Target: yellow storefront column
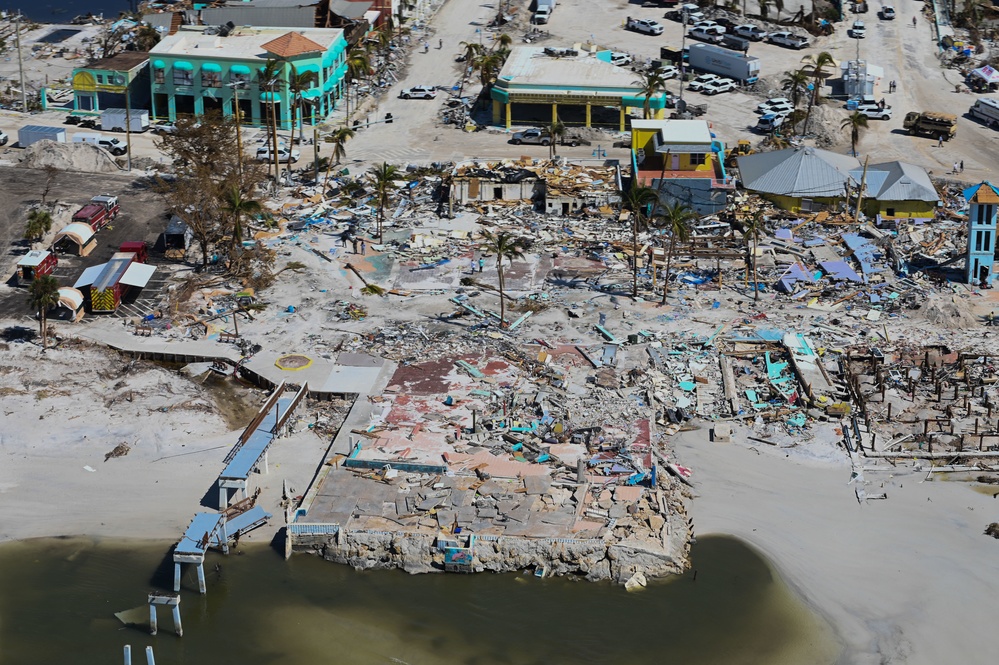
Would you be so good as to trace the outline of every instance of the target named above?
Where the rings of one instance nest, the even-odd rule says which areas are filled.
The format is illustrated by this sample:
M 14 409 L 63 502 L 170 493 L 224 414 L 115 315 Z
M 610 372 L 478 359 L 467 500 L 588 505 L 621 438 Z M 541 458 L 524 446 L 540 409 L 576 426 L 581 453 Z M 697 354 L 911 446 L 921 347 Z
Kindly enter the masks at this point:
M 591 109 L 592 107 L 590 103 L 587 103 L 585 109 L 585 127 L 590 128 L 591 126 Z
M 665 106 L 664 108 L 656 109 L 654 113 L 654 118 L 657 119 L 664 119 L 665 117 L 665 110 L 666 112 Z
M 556 124 L 558 121 L 558 107 L 557 103 L 552 103 L 552 124 Z
M 505 103 L 505 127 L 509 130 L 512 126 L 512 103 Z
M 619 131 L 624 132 L 626 127 L 625 118 L 626 112 L 625 114 L 626 109 L 623 103 L 620 108 L 620 112 Z
M 492 120 L 494 125 L 498 125 L 500 122 L 500 117 L 501 109 L 500 107 L 501 103 L 497 100 L 492 100 Z

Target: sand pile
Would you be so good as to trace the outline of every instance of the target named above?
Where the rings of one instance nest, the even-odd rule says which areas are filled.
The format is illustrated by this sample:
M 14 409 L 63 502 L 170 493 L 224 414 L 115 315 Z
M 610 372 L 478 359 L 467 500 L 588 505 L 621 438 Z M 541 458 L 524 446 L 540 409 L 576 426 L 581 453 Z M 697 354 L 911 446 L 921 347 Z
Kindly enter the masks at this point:
M 21 165 L 28 168 L 43 168 L 47 166 L 52 166 L 61 170 L 100 173 L 114 173 L 121 171 L 110 155 L 102 149 L 87 143 L 64 143 L 47 140 L 42 140 L 28 147 L 25 151 Z
M 968 309 L 966 305 L 954 302 L 953 296 L 931 296 L 923 306 L 913 314 L 913 318 L 920 318 L 935 326 L 952 329 L 977 327 L 983 325 Z

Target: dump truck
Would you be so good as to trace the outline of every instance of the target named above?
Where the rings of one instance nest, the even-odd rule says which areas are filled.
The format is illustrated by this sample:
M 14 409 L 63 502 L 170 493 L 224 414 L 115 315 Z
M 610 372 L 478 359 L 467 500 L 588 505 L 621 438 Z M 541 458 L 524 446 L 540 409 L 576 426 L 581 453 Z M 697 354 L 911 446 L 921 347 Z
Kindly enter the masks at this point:
M 735 80 L 743 84 L 751 84 L 757 81 L 760 75 L 760 65 L 757 57 L 711 44 L 703 44 L 699 43 L 690 45 L 688 62 L 691 68 L 697 71 L 712 73 Z
M 94 231 L 98 231 L 116 218 L 120 211 L 120 205 L 117 197 L 108 195 L 93 196 L 89 203 L 76 212 L 72 218 L 71 223 L 83 223 L 89 225 Z
M 911 135 L 920 135 L 938 139 L 950 140 L 956 135 L 957 125 L 957 116 L 938 112 L 908 112 L 905 117 L 903 127 Z

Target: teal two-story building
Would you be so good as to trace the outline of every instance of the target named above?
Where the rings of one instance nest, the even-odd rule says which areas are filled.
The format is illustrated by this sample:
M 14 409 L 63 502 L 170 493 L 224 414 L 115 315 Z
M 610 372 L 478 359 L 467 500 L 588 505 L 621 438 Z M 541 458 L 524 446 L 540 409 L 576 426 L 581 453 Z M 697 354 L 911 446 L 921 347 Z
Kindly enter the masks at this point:
M 290 129 L 302 122 L 316 124 L 329 115 L 345 93 L 347 42 L 341 29 L 310 28 L 239 27 L 227 30 L 202 26 L 182 26 L 177 32 L 164 38 L 149 53 L 151 88 L 151 118 L 159 120 L 201 115 L 215 109 L 226 115 L 235 115 L 237 99 L 242 124 L 266 125 L 269 105 L 274 105 L 280 129 Z M 290 83 L 295 75 L 310 74 L 310 80 L 298 93 Z M 261 77 L 270 61 L 277 63 L 275 74 L 268 79 Z

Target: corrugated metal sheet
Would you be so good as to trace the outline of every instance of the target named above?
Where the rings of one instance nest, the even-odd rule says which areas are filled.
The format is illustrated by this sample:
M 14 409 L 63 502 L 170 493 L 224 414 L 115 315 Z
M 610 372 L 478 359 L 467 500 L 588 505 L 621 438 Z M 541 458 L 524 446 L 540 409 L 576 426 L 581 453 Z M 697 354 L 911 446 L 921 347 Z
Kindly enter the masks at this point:
M 738 161 L 741 178 L 746 189 L 763 193 L 804 198 L 841 196 L 845 194 L 847 180 L 851 181 L 851 187 L 857 187 L 857 182 L 849 173 L 861 165 L 856 158 L 810 147 L 788 149 L 739 157 Z

